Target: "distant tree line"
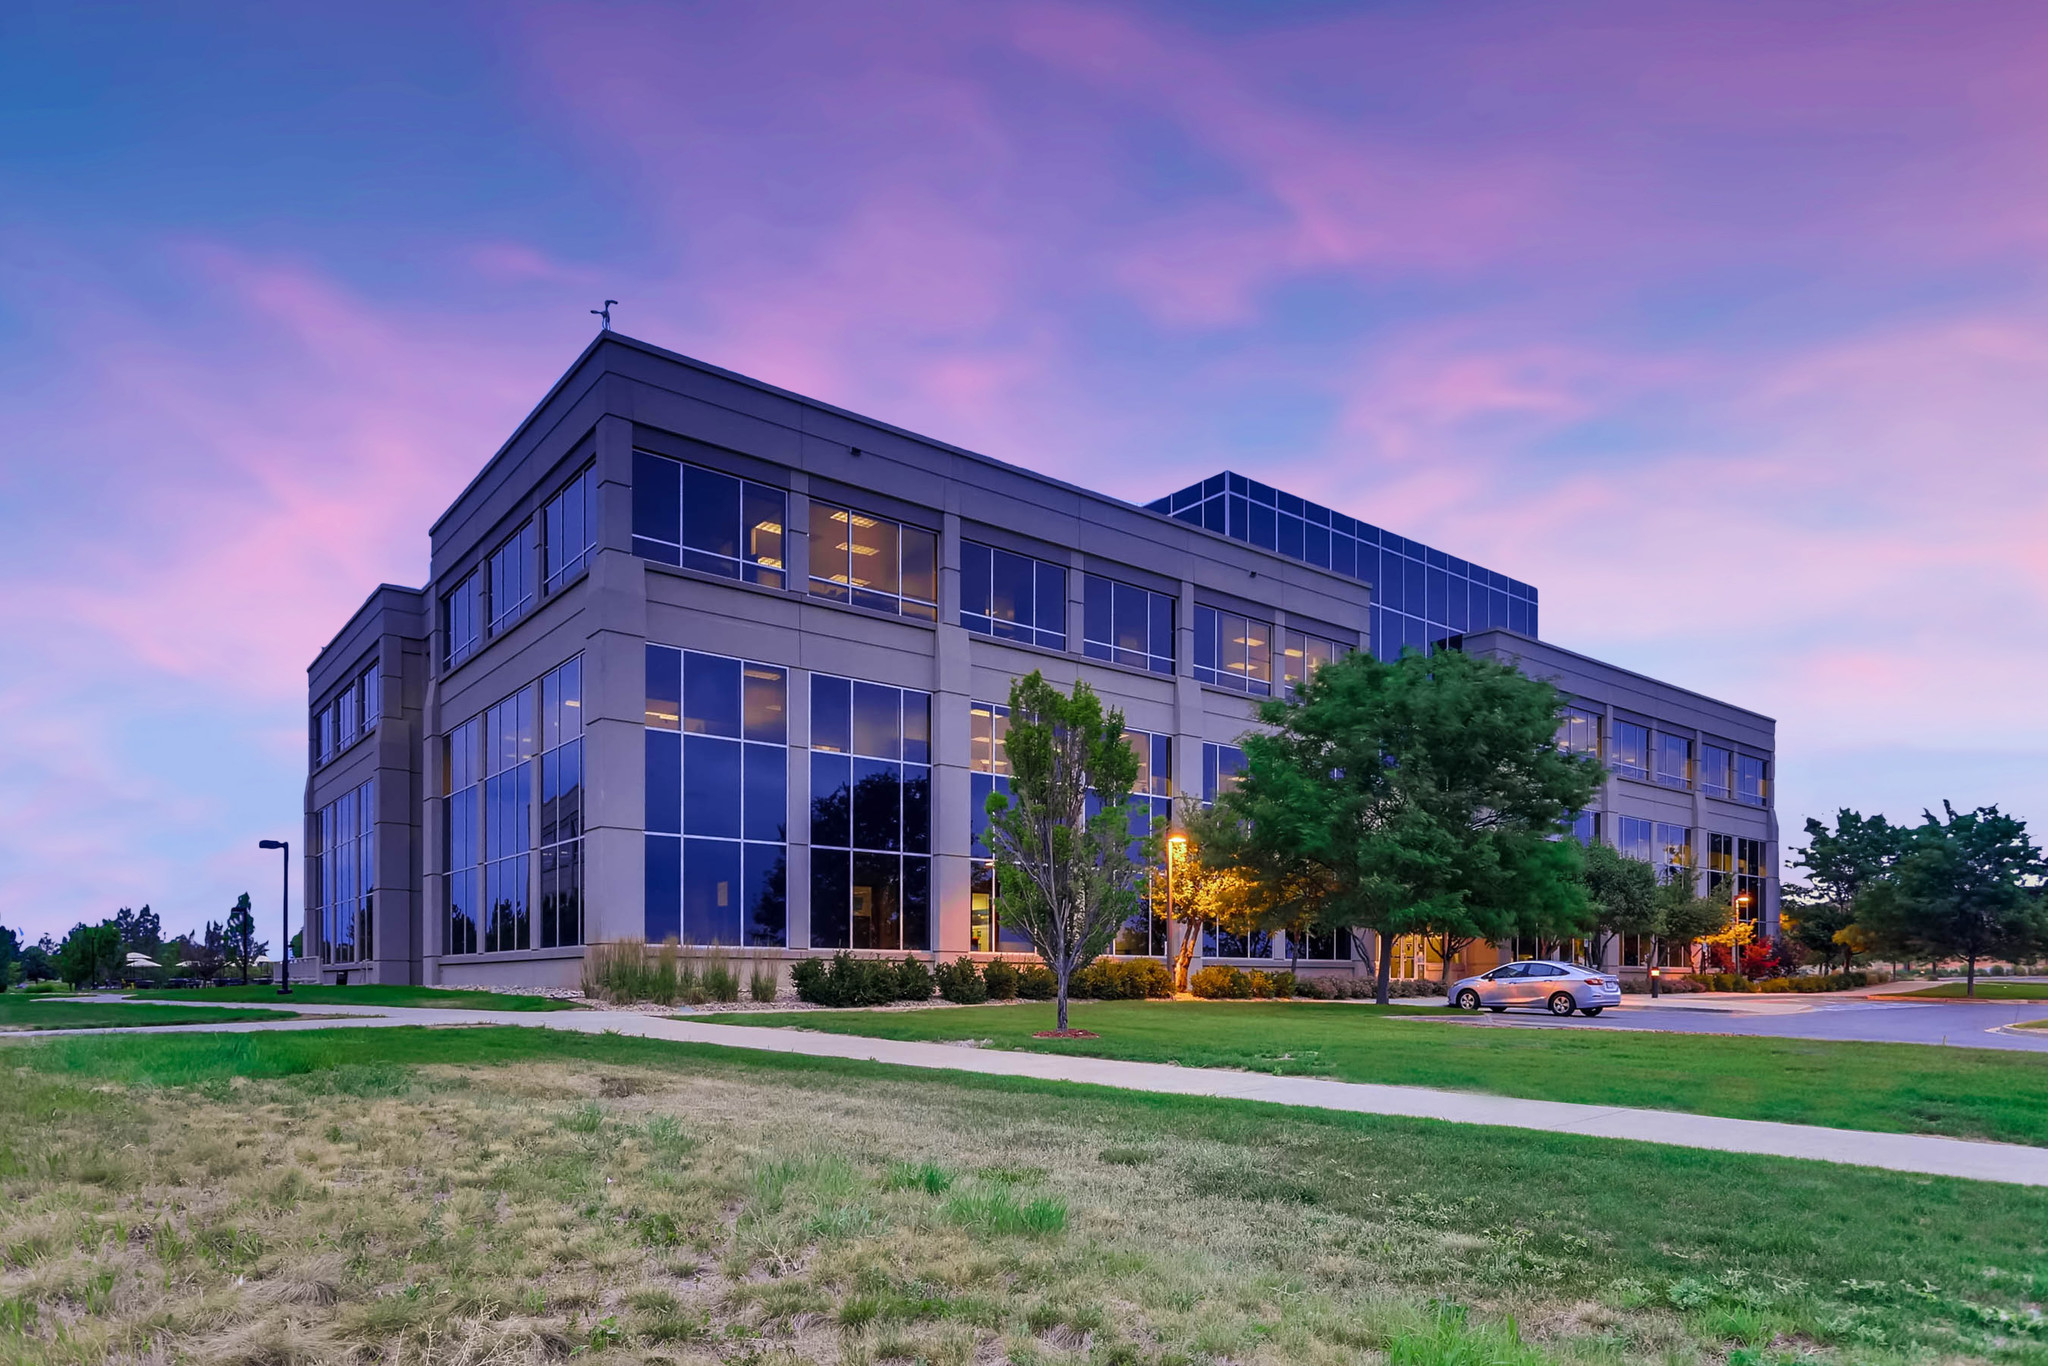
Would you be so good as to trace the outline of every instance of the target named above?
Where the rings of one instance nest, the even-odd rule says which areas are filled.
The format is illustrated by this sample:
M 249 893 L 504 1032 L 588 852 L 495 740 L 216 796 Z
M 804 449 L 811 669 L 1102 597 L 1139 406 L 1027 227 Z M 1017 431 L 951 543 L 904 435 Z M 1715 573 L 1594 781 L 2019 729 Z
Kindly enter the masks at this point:
M 0 925 L 0 991 L 24 982 L 61 981 L 79 989 L 142 980 L 192 980 L 211 984 L 232 973 L 245 983 L 270 946 L 258 937 L 249 894 L 243 893 L 221 921 L 208 920 L 201 930 L 164 939 L 160 917 L 146 904 L 139 910 L 125 907 L 96 924 L 78 923 L 60 941 L 47 934 L 31 945 L 19 931 Z

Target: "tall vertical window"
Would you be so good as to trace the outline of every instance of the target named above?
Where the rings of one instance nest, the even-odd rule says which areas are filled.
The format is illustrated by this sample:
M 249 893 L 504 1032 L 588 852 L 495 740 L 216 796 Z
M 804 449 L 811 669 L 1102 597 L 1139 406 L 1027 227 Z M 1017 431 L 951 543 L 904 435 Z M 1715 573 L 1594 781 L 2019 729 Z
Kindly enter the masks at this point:
M 447 932 L 444 953 L 469 954 L 479 951 L 482 916 L 479 901 L 479 845 L 481 801 L 480 779 L 483 719 L 480 715 L 458 726 L 443 738 L 442 766 L 444 807 L 442 865 L 445 872 Z
M 531 684 L 484 713 L 482 792 L 485 831 L 481 850 L 484 890 L 481 952 L 507 952 L 532 948 L 529 877 L 533 830 L 533 762 L 535 751 L 534 691 Z
M 1594 811 L 1580 811 L 1567 824 L 1571 834 L 1584 846 L 1589 848 L 1599 842 L 1601 833 L 1601 813 Z
M 1617 720 L 1613 723 L 1609 751 L 1609 767 L 1618 775 L 1641 779 L 1649 778 L 1649 731 L 1646 727 L 1629 722 Z
M 494 636 L 503 632 L 529 612 L 537 600 L 539 555 L 534 524 L 529 520 L 488 557 L 484 570 L 488 586 L 489 632 Z
M 786 491 L 639 450 L 634 453 L 633 525 L 635 554 L 654 560 L 773 587 L 785 587 Z
M 334 704 L 336 720 L 336 749 L 345 749 L 354 743 L 359 733 L 360 703 L 356 681 L 351 681 L 337 698 Z
M 370 960 L 373 954 L 375 779 L 371 779 L 321 808 L 316 819 L 312 897 L 316 900 L 312 918 L 320 938 L 318 953 L 321 963 L 344 964 Z
M 1750 755 L 1738 754 L 1735 761 L 1735 799 L 1740 803 L 1760 807 L 1767 804 L 1768 792 L 1768 780 L 1767 765 L 1764 759 Z
M 929 949 L 931 938 L 931 707 L 928 693 L 814 673 L 811 680 L 811 946 L 895 951 Z
M 1699 789 L 1705 795 L 1727 799 L 1732 793 L 1733 752 L 1728 748 L 1711 744 L 1702 744 L 1699 763 Z
M 1260 696 L 1271 694 L 1271 626 L 1237 614 L 1199 606 L 1195 609 L 1193 670 L 1197 680 Z
M 1737 916 L 1743 921 L 1754 922 L 1759 918 L 1764 902 L 1767 871 L 1765 860 L 1765 841 L 1738 837 L 1736 844 L 1736 882 L 1733 901 Z
M 442 626 L 444 642 L 443 667 L 449 668 L 465 660 L 476 650 L 482 639 L 481 577 L 479 572 L 473 571 L 442 598 Z
M 365 733 L 376 728 L 382 716 L 383 708 L 381 665 L 373 661 L 361 678 L 359 687 L 362 703 L 362 728 Z
M 552 594 L 586 566 L 596 547 L 597 500 L 595 467 L 586 467 L 544 506 L 541 516 L 541 547 L 545 557 L 545 591 Z
M 960 614 L 961 626 L 978 633 L 1022 641 L 1053 649 L 1066 649 L 1066 572 L 1064 567 L 974 542 L 962 542 L 962 592 Z
M 382 711 L 381 667 L 373 661 L 364 672 L 345 685 L 340 693 L 313 714 L 311 729 L 311 757 L 314 767 L 325 763 L 376 727 Z
M 583 921 L 583 723 L 580 655 L 541 679 L 539 750 L 540 779 L 539 910 L 535 947 L 545 949 L 581 944 Z
M 1659 730 L 1654 740 L 1655 781 L 1662 785 L 1683 790 L 1690 790 L 1692 783 L 1692 741 L 1688 738 Z
M 1283 629 L 1278 632 L 1280 646 L 1278 654 L 1281 684 L 1285 694 L 1290 695 L 1301 687 L 1315 670 L 1333 661 L 1348 649 L 1334 641 L 1311 634 L 1290 629 Z
M 1556 748 L 1567 754 L 1591 756 L 1598 759 L 1601 715 L 1590 709 L 1574 705 L 1562 707 L 1556 735 Z
M 935 621 L 937 617 L 937 537 L 934 532 L 813 498 L 809 515 L 809 569 L 811 594 L 868 608 Z
M 674 938 L 685 944 L 780 947 L 787 945 L 787 673 L 780 667 L 650 644 L 646 649 L 646 701 L 645 936 L 650 943 Z
M 1725 880 L 1734 875 L 1735 840 L 1732 835 L 1711 832 L 1708 836 L 1707 876 L 1706 889 L 1711 892 L 1719 888 Z
M 1088 656 L 1169 675 L 1174 670 L 1174 598 L 1094 574 L 1084 576 L 1084 651 Z
M 1684 826 L 1659 822 L 1655 826 L 1655 861 L 1661 881 L 1669 882 L 1691 877 L 1695 868 L 1691 829 Z
M 1009 721 L 1008 706 L 976 700 L 970 707 L 971 735 L 970 818 L 972 865 L 970 892 L 970 950 L 977 952 L 1028 952 L 1029 942 L 1020 934 L 1005 931 L 998 911 L 992 853 L 985 840 L 988 817 L 986 808 L 988 797 L 998 791 L 1008 797 L 1010 772 L 1005 745 Z
M 1130 798 L 1132 844 L 1151 834 L 1156 822 L 1172 820 L 1172 736 L 1127 729 L 1125 739 L 1140 762 Z M 1140 908 L 1119 927 L 1113 946 L 1114 953 L 1133 955 L 1163 955 L 1167 948 L 1167 925 L 1163 907 L 1154 907 L 1142 886 Z M 1132 851 L 1134 858 L 1140 852 L 1134 847 Z
M 1620 815 L 1616 820 L 1616 849 L 1622 856 L 1655 865 L 1656 861 L 1655 827 L 1652 821 Z

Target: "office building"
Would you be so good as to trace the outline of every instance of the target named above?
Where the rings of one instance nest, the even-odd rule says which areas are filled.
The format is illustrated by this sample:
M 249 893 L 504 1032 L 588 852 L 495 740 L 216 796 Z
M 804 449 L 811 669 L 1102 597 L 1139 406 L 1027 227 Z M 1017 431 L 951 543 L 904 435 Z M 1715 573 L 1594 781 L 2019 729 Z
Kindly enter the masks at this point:
M 628 939 L 723 947 L 769 960 L 844 949 L 925 955 L 1024 951 L 1003 917 L 980 832 L 984 797 L 1007 781 L 1003 742 L 1010 681 L 1036 668 L 1061 687 L 1083 678 L 1125 716 L 1141 761 L 1142 815 L 1167 814 L 1175 792 L 1212 797 L 1233 780 L 1256 705 L 1343 652 L 1375 647 L 1374 621 L 1423 647 L 1454 643 L 1550 670 L 1619 737 L 1644 724 L 1657 745 L 1684 727 L 1699 763 L 1712 745 L 1769 765 L 1769 723 L 1649 682 L 1538 643 L 1533 588 L 1227 474 L 1148 510 L 932 440 L 607 332 L 594 341 L 431 529 L 428 585 L 379 588 L 312 665 L 306 944 L 323 980 L 573 986 L 587 944 Z M 1320 972 L 1353 970 L 1348 939 L 1209 933 L 1203 956 L 1242 964 L 1291 957 Z M 1117 953 L 1164 954 L 1164 925 L 1141 914 L 1118 935 Z M 1417 566 L 1416 612 L 1375 605 L 1377 579 Z M 1615 780 L 1600 817 L 1635 821 L 1633 779 Z M 1702 848 L 1717 814 L 1711 794 L 1686 788 Z M 1677 824 L 1674 790 L 1652 783 L 1656 823 Z

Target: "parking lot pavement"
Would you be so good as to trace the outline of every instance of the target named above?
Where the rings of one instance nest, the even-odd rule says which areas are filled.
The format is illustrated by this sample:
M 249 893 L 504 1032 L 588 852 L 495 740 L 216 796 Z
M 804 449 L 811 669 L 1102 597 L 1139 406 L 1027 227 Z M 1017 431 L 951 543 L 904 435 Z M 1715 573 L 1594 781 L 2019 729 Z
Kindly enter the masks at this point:
M 1765 1011 L 1754 1008 L 1771 1004 L 1693 997 L 1667 1003 L 1631 997 L 1596 1020 L 1579 1017 L 1559 1019 L 1531 1010 L 1472 1016 L 1447 1012 L 1440 1018 L 1468 1027 L 1602 1029 L 1923 1044 L 2048 1053 L 2048 1031 L 2013 1031 L 2012 1024 L 2048 1018 L 2048 1002 L 1898 1002 L 1860 998 L 1784 1003 L 1785 1009 Z

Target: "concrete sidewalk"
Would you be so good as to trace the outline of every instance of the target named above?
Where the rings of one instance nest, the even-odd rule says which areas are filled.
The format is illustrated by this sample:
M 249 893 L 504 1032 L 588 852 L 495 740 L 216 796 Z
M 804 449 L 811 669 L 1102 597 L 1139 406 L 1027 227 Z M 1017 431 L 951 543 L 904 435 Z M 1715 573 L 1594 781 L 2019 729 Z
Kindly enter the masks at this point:
M 1720 1151 L 1833 1162 L 1905 1172 L 2031 1186 L 2048 1186 L 2048 1148 L 1917 1135 L 1879 1133 L 1661 1111 L 1533 1100 L 1413 1087 L 1272 1076 L 1246 1072 L 903 1041 L 672 1019 L 618 1011 L 588 1010 L 535 1013 L 322 1005 L 325 1019 L 37 1032 L 23 1038 L 87 1034 L 261 1032 L 350 1027 L 497 1025 L 623 1035 L 812 1057 L 869 1061 L 923 1069 L 1078 1083 L 1165 1094 L 1199 1096 L 1610 1138 Z

